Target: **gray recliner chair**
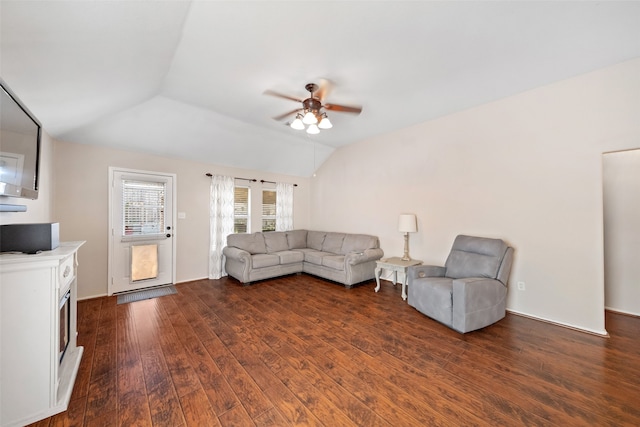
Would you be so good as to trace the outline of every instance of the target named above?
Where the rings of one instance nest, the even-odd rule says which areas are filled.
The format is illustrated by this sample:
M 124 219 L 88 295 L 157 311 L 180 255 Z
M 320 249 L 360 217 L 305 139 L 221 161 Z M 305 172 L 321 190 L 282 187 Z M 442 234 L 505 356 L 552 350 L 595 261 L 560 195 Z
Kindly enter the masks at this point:
M 506 307 L 507 283 L 513 258 L 513 249 L 500 239 L 496 239 L 458 235 L 455 240 L 444 267 L 421 265 L 409 267 L 407 274 L 408 303 L 422 313 L 461 333 L 469 332 L 492 324 L 505 317 Z

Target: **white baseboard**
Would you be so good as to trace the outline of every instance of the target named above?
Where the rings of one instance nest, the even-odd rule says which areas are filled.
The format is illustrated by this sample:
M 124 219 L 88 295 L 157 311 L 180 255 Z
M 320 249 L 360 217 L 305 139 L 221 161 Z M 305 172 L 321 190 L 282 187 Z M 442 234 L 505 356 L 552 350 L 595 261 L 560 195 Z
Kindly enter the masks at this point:
M 601 330 L 595 330 L 577 326 L 548 319 L 524 313 L 509 309 L 505 310 L 512 314 L 540 321 L 562 327 L 590 334 L 608 338 L 609 336 L 608 332 L 605 329 Z
M 108 296 L 107 293 L 102 293 L 104 294 L 98 294 L 90 296 L 78 297 L 77 300 L 78 301 L 86 300 Z

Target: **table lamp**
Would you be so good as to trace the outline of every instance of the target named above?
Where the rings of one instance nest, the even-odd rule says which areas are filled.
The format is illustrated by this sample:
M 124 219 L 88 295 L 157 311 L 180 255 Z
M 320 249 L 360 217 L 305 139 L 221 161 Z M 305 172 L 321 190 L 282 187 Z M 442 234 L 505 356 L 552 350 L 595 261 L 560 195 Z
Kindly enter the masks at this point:
M 404 240 L 404 255 L 401 259 L 404 261 L 410 261 L 411 259 L 409 255 L 409 232 L 417 232 L 417 220 L 415 214 L 401 214 L 399 217 L 399 225 L 398 227 L 399 231 L 405 233 Z

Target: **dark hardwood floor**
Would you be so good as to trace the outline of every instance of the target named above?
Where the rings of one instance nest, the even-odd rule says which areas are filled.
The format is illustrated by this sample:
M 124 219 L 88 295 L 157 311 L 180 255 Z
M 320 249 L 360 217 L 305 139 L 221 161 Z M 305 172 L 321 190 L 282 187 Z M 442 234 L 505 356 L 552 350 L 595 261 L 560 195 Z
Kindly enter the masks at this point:
M 373 281 L 351 289 L 302 274 L 243 286 L 231 279 L 198 281 L 176 285 L 179 294 L 117 306 L 115 296 L 79 302 L 79 343 L 86 348 L 68 411 L 34 424 L 38 426 L 286 426 L 291 425 L 356 426 L 506 426 L 529 425 L 562 426 L 640 426 L 640 319 L 611 313 L 606 318 L 610 338 L 599 337 L 510 314 L 497 324 L 463 336 L 420 314 L 400 298 L 400 287 L 384 281 L 381 291 L 375 294 Z

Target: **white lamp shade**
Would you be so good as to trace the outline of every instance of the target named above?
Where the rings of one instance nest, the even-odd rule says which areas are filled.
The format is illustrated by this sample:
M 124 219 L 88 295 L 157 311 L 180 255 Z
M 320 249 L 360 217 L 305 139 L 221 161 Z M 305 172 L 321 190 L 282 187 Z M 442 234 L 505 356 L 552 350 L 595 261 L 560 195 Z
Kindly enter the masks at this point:
M 399 217 L 399 221 L 398 230 L 405 233 L 412 232 L 417 232 L 417 220 L 415 214 L 401 214 Z
M 308 111 L 304 116 L 302 120 L 303 123 L 308 125 L 313 124 L 317 124 L 317 118 L 314 113 L 313 113 L 310 111 Z
M 297 130 L 304 130 L 305 128 L 305 127 L 301 119 L 299 118 L 297 118 L 291 123 L 290 127 Z
M 313 124 L 311 124 L 307 129 L 306 133 L 307 132 L 309 134 L 316 134 L 320 133 L 320 131 L 317 125 Z
M 328 117 L 324 117 L 317 126 L 321 129 L 328 129 L 332 128 L 332 124 L 329 119 Z

